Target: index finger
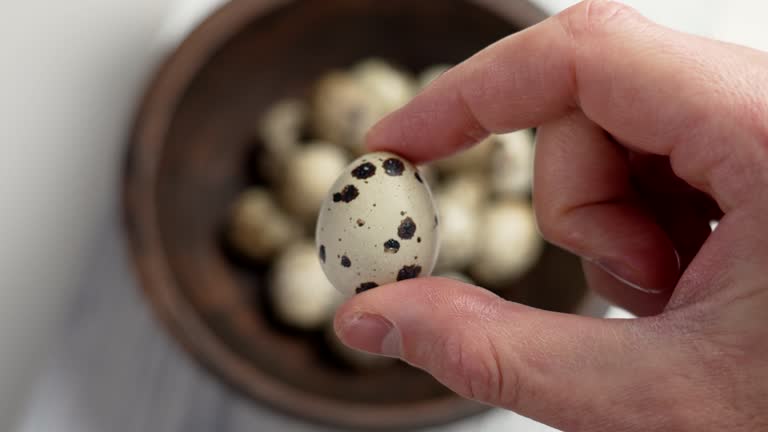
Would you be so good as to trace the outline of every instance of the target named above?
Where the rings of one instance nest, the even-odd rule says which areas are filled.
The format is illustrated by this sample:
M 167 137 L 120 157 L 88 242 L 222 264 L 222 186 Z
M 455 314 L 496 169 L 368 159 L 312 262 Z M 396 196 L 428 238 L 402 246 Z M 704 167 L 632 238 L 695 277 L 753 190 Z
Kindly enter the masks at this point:
M 611 1 L 595 0 L 579 4 L 537 25 L 495 43 L 438 78 L 409 104 L 384 119 L 369 132 L 368 141 L 369 148 L 391 150 L 418 162 L 444 157 L 474 143 L 491 132 L 498 133 L 536 126 L 561 117 L 569 111 L 579 109 L 621 142 L 650 153 L 669 155 L 675 151 L 685 163 L 672 162 L 675 172 L 694 186 L 709 191 L 711 167 L 728 152 L 739 151 L 721 144 L 737 140 L 766 126 L 757 113 L 765 110 L 766 72 L 746 63 L 744 52 L 758 53 L 747 49 L 679 33 L 654 25 L 626 6 Z

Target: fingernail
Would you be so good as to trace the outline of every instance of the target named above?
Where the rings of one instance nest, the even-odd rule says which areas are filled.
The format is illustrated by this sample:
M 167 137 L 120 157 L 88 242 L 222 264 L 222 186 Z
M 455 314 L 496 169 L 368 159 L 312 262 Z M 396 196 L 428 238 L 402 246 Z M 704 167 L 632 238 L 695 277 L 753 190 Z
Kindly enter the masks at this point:
M 658 294 L 662 292 L 662 290 L 642 286 L 633 281 L 638 279 L 635 270 L 622 262 L 611 259 L 599 259 L 594 261 L 595 264 L 618 280 L 627 285 L 642 292 L 653 294 Z
M 390 321 L 383 317 L 378 315 L 366 313 L 355 313 L 341 318 L 337 331 L 340 338 L 344 343 L 356 349 L 376 354 L 392 357 L 400 357 L 400 336 L 398 331 Z

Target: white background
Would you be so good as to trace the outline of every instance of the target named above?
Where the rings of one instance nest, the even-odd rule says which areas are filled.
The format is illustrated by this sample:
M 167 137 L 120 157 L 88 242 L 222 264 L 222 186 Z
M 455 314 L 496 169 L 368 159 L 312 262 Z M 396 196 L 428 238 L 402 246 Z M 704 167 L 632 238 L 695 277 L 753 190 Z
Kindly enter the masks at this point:
M 136 289 L 129 282 L 113 283 L 118 275 L 126 273 L 115 221 L 115 180 L 134 105 L 155 62 L 214 0 L 30 0 L 22 1 L 0 0 L 0 197 L 0 431 L 8 430 L 15 414 L 26 412 L 20 429 L 26 432 L 48 431 L 81 432 L 206 430 L 272 430 L 291 423 L 230 396 L 191 366 L 156 329 L 138 298 L 126 297 L 136 312 L 120 312 L 122 304 L 107 303 Z M 636 0 L 627 2 L 658 22 L 683 30 L 737 42 L 768 50 L 768 33 L 764 29 L 764 19 L 768 14 L 768 3 L 760 0 Z M 104 350 L 116 350 L 130 343 L 130 350 L 146 350 L 148 359 L 140 365 L 120 365 L 120 359 L 102 355 L 97 366 L 81 364 Z M 505 413 L 461 426 L 466 430 L 508 430 L 518 419 Z M 120 323 L 133 330 L 122 343 L 96 336 L 105 323 Z M 106 302 L 115 314 L 87 318 L 88 309 L 77 309 L 82 300 Z M 132 385 L 152 364 L 158 367 L 159 390 Z M 552 13 L 576 2 L 566 0 L 539 0 Z M 141 397 L 152 390 L 162 394 L 151 403 Z M 226 417 L 228 429 L 208 418 L 212 416 Z M 201 413 L 195 428 L 184 422 L 196 413 Z M 24 412 L 21 407 L 31 391 L 31 401 Z M 96 347 L 94 340 L 113 345 Z M 177 363 L 184 371 L 173 374 Z M 532 426 L 521 430 L 545 430 Z

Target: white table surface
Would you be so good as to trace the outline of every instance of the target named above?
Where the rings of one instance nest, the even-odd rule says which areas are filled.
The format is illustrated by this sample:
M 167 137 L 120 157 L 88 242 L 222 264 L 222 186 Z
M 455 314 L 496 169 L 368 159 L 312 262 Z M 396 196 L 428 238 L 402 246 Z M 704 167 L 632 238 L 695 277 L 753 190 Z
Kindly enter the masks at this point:
M 0 290 L 0 311 L 6 315 L 0 330 L 23 332 L 46 343 L 0 346 L 3 360 L 26 357 L 29 361 L 5 374 L 23 373 L 42 363 L 28 401 L 22 413 L 17 432 L 64 432 L 327 431 L 283 416 L 234 395 L 196 366 L 167 336 L 147 310 L 128 265 L 119 231 L 113 182 L 135 99 L 158 56 L 169 48 L 211 0 L 81 0 L 66 2 L 0 2 L 0 42 L 18 50 L 23 69 L 16 63 L 0 84 L 2 118 L 20 119 L 8 128 L 0 128 L 0 209 L 6 218 L 0 220 L 3 244 L 26 245 L 12 255 L 0 248 L 0 274 L 11 275 L 11 287 L 23 289 L 16 295 Z M 768 49 L 768 35 L 763 28 L 768 5 L 760 0 L 723 1 L 711 0 L 637 0 L 628 2 L 656 20 L 679 29 Z M 519 428 L 516 414 L 493 410 L 490 414 L 438 429 L 442 431 L 543 431 L 552 429 L 530 422 Z M 28 305 L 46 302 L 51 317 L 31 320 Z M 569 0 L 539 0 L 552 13 L 574 2 Z M 90 156 L 62 161 L 56 151 L 56 146 Z M 0 413 L 22 398 L 22 391 L 11 401 L 0 392 Z M 21 188 L 45 200 L 22 201 Z M 47 271 L 33 271 L 41 261 L 47 261 Z M 14 152 L 7 142 L 17 143 L 25 152 Z M 42 166 L 44 171 L 58 175 L 35 175 Z M 67 309 L 60 320 L 56 310 Z M 48 127 L 38 127 L 41 117 Z M 0 430 L 11 430 L 0 421 Z

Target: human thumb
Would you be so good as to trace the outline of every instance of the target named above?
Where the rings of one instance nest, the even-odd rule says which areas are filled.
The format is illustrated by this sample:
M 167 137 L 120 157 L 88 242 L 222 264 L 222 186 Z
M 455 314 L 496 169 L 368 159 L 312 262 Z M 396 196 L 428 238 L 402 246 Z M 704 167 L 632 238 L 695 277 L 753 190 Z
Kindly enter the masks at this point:
M 464 397 L 506 408 L 558 428 L 569 430 L 659 430 L 673 426 L 664 422 L 670 419 L 647 414 L 663 411 L 675 396 L 688 390 L 670 381 L 662 382 L 670 391 L 643 391 L 664 379 L 664 375 L 685 360 L 672 348 L 677 344 L 665 344 L 663 332 L 654 331 L 660 324 L 653 319 L 633 320 L 603 320 L 544 311 L 509 302 L 481 288 L 444 278 L 420 278 L 381 287 L 356 296 L 339 309 L 335 322 L 336 332 L 347 345 L 365 351 L 399 358 L 430 373 L 443 384 Z

